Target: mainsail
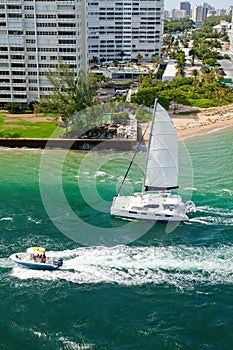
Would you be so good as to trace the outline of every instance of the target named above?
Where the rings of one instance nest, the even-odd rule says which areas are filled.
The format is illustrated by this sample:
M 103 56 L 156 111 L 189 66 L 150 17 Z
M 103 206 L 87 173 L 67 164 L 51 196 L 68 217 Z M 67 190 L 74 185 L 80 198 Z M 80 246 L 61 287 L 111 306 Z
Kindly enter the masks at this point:
M 148 146 L 147 156 L 143 189 L 144 191 L 169 190 L 180 187 L 178 185 L 178 147 L 176 133 L 173 123 L 167 112 L 160 104 L 155 101 L 154 111 L 152 120 L 149 143 Z

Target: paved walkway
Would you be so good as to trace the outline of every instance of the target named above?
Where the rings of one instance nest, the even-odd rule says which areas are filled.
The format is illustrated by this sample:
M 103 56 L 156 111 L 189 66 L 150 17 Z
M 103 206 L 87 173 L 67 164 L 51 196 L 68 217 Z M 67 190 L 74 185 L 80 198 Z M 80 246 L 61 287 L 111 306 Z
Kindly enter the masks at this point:
M 232 78 L 233 80 L 233 62 L 229 60 L 218 60 L 218 61 L 222 67 L 224 71 L 226 74 L 225 78 Z

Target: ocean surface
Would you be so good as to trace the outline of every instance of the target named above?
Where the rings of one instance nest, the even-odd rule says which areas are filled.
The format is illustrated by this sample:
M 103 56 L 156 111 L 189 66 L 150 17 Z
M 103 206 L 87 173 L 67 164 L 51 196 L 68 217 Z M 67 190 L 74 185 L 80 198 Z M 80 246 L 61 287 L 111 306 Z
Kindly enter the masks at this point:
M 233 350 L 233 129 L 226 129 L 180 143 L 180 192 L 185 199 L 191 198 L 196 203 L 197 211 L 188 223 L 182 223 L 177 227 L 157 223 L 152 225 L 111 218 L 109 214 L 110 205 L 133 153 L 105 152 L 68 152 L 57 150 L 0 149 L 0 350 L 35 350 L 39 349 L 56 350 L 84 349 L 99 350 L 197 350 Z M 64 265 L 59 271 L 36 271 L 20 268 L 7 258 L 14 252 L 23 252 L 30 246 L 46 247 L 48 255 L 63 257 Z M 143 163 L 145 152 L 141 151 L 122 192 L 140 191 Z

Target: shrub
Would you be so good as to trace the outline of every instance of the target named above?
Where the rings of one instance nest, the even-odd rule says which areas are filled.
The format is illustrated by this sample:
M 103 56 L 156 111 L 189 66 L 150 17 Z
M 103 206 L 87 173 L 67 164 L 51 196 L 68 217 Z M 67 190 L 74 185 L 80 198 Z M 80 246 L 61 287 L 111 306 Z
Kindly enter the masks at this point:
M 9 102 L 5 105 L 5 109 L 10 112 L 13 113 L 19 113 L 20 111 L 20 104 L 16 102 Z
M 190 105 L 193 106 L 201 108 L 207 108 L 216 106 L 216 104 L 214 100 L 203 98 L 196 100 L 190 100 Z

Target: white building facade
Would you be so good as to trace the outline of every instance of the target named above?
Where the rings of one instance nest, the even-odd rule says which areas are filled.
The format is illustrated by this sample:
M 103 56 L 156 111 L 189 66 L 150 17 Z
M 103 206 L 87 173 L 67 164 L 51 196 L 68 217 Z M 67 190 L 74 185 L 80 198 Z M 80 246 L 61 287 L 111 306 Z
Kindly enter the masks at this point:
M 89 0 L 88 5 L 88 37 L 89 59 L 91 62 L 95 56 L 100 61 L 105 61 L 109 62 L 115 60 L 113 59 L 128 61 L 136 58 L 139 53 L 143 56 L 143 60 L 150 60 L 151 57 L 159 55 L 162 44 L 164 11 L 164 0 Z
M 0 106 L 2 109 L 7 102 L 19 102 L 23 108 L 33 101 L 40 101 L 42 95 L 47 95 L 51 93 L 52 88 L 46 78 L 46 71 L 49 69 L 54 70 L 59 61 L 67 64 L 76 71 L 87 70 L 87 48 L 86 19 L 87 15 L 86 8 L 86 2 L 82 0 L 70 0 L 66 1 L 58 0 L 1 0 L 0 5 Z

